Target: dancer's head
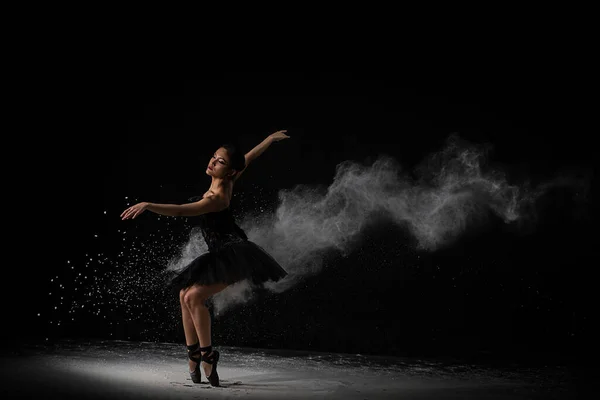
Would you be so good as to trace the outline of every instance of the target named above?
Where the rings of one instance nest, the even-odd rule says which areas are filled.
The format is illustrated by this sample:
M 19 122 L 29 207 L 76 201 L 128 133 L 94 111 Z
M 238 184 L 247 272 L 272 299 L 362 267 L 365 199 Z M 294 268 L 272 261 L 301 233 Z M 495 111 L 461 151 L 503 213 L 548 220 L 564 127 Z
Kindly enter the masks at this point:
M 245 168 L 245 158 L 244 154 L 236 144 L 230 143 L 226 143 L 216 150 L 210 161 L 206 171 L 207 174 L 216 178 L 228 179 L 232 179 L 237 173 Z

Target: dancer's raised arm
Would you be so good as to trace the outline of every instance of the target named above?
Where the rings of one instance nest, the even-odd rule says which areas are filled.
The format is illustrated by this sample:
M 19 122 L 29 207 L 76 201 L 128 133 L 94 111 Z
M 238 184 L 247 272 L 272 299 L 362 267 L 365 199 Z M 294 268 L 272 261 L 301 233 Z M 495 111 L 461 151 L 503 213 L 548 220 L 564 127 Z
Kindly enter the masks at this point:
M 247 153 L 245 155 L 245 168 L 237 173 L 234 179 L 234 181 L 238 179 L 240 175 L 244 172 L 250 163 L 260 155 L 274 142 L 289 138 L 289 136 L 285 134 L 288 130 L 281 130 L 271 134 L 260 143 Z

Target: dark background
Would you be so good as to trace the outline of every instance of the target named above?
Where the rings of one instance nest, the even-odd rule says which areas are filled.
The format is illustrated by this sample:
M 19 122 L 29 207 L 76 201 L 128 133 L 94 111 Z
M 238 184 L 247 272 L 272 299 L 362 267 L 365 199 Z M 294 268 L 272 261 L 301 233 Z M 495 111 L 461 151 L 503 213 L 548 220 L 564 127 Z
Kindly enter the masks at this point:
M 60 84 L 40 88 L 39 92 L 49 108 L 40 121 L 39 137 L 24 136 L 31 170 L 22 171 L 27 203 L 35 211 L 15 234 L 22 240 L 6 279 L 5 315 L 16 322 L 2 332 L 6 340 L 45 341 L 66 337 L 147 340 L 139 331 L 152 321 L 125 321 L 118 313 L 111 317 L 120 321 L 119 328 L 107 327 L 105 321 L 86 315 L 58 329 L 36 314 L 53 315 L 47 289 L 52 276 L 69 274 L 67 260 L 82 267 L 88 252 L 119 252 L 117 241 L 93 239 L 95 232 L 109 238 L 122 224 L 118 216 L 125 207 L 125 196 L 156 202 L 183 202 L 189 195 L 203 194 L 211 181 L 203 172 L 211 153 L 228 137 L 235 137 L 247 151 L 275 130 L 287 129 L 291 139 L 273 144 L 236 184 L 237 193 L 250 193 L 260 188 L 269 204 L 275 205 L 277 190 L 300 184 L 330 184 L 337 164 L 345 160 L 365 161 L 383 153 L 395 157 L 408 170 L 430 153 L 439 150 L 452 132 L 473 143 L 491 143 L 493 160 L 502 165 L 512 178 L 528 177 L 535 182 L 553 178 L 560 172 L 586 171 L 589 178 L 596 152 L 587 122 L 593 104 L 575 79 L 556 79 L 555 70 L 522 70 L 467 74 L 440 81 L 390 73 L 324 72 L 233 72 L 214 74 L 203 80 L 160 79 L 139 73 L 72 74 Z M 538 206 L 540 217 L 534 233 L 515 236 L 493 218 L 484 231 L 460 240 L 452 247 L 432 253 L 394 252 L 399 243 L 409 240 L 401 229 L 390 225 L 371 227 L 347 258 L 331 254 L 324 272 L 277 296 L 267 296 L 223 316 L 213 327 L 214 341 L 219 344 L 392 355 L 443 355 L 552 360 L 589 360 L 596 351 L 595 253 L 590 191 L 583 207 L 575 201 L 573 190 L 552 190 Z M 184 343 L 181 326 L 171 326 L 159 340 Z M 394 268 L 391 263 L 405 264 L 407 268 Z

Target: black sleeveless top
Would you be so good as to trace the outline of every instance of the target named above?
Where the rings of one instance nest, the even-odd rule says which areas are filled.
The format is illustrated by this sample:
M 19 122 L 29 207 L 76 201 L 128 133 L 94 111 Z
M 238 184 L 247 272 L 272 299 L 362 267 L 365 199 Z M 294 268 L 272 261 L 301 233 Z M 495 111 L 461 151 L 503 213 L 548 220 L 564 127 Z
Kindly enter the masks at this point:
M 217 251 L 230 244 L 248 240 L 247 236 L 243 230 L 236 223 L 231 211 L 230 207 L 217 212 L 206 213 L 196 217 L 192 217 L 194 225 L 200 228 L 203 236 L 208 247 L 209 251 Z M 198 201 L 199 197 L 194 197 L 189 200 Z

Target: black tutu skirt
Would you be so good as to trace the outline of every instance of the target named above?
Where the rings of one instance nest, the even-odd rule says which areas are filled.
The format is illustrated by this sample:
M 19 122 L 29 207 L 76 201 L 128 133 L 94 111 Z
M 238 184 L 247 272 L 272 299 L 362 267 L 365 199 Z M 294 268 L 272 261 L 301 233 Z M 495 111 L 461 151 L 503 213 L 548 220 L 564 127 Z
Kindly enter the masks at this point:
M 180 290 L 196 284 L 209 285 L 220 283 L 231 284 L 244 280 L 249 280 L 252 284 L 260 286 L 267 281 L 278 281 L 288 274 L 273 257 L 260 246 L 249 240 L 243 240 L 228 245 L 217 250 L 212 250 L 200 255 L 172 278 L 169 285 L 173 291 L 178 294 Z

